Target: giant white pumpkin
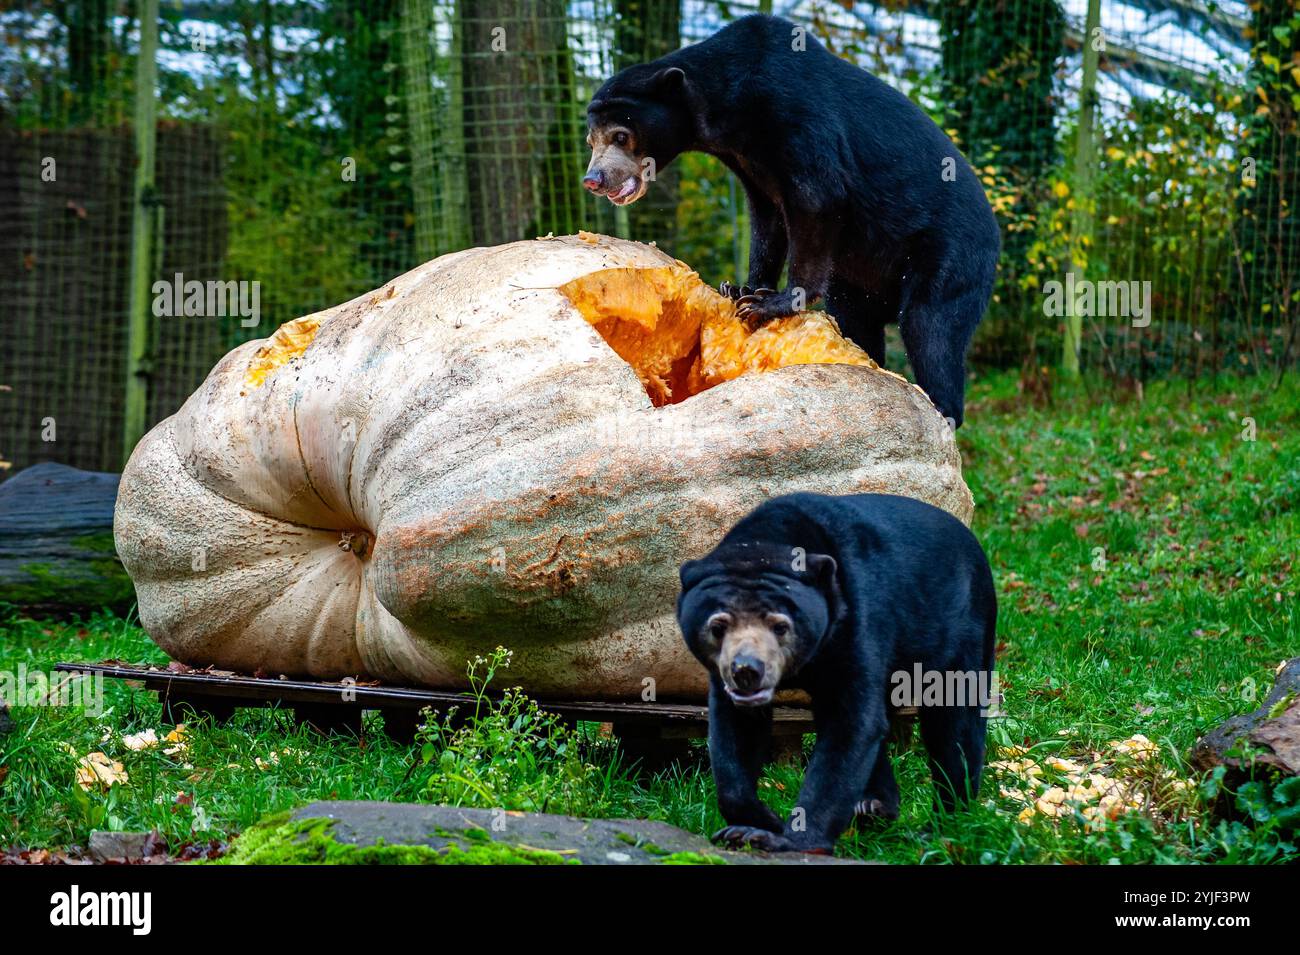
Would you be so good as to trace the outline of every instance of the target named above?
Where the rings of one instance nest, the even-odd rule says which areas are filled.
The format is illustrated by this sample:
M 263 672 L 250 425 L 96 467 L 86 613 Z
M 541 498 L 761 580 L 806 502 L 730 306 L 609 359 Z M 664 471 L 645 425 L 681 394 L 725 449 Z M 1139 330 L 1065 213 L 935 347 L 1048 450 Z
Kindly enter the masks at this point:
M 928 501 L 969 522 L 972 506 L 951 431 L 920 389 L 875 366 L 821 314 L 796 316 L 747 336 L 728 303 L 681 264 L 648 245 L 582 234 L 469 250 L 436 259 L 351 302 L 288 324 L 271 337 L 231 351 L 178 412 L 154 428 L 136 448 L 122 478 L 115 516 L 116 546 L 136 586 L 142 625 L 170 656 L 193 665 L 323 678 L 358 677 L 450 689 L 464 685 L 466 660 L 502 644 L 515 652 L 507 680 L 543 696 L 639 699 L 649 678 L 661 699 L 696 698 L 704 692 L 704 673 L 687 652 L 673 620 L 679 564 L 707 552 L 734 521 L 768 497 L 793 491 L 901 493 Z

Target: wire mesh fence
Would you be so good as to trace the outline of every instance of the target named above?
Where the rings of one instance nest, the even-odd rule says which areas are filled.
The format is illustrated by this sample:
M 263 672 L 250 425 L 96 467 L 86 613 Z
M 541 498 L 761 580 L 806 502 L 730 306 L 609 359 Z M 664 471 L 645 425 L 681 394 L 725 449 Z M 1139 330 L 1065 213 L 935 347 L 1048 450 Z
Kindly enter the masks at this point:
M 292 4 L 278 0 L 11 0 L 0 14 L 0 298 L 5 332 L 0 358 L 0 459 L 16 468 L 47 458 L 96 469 L 117 469 L 133 439 L 131 401 L 144 401 L 143 427 L 174 411 L 226 349 L 294 317 L 343 301 L 439 254 L 461 248 L 586 229 L 655 242 L 714 282 L 745 273 L 749 232 L 742 191 L 720 162 L 696 153 L 678 158 L 637 205 L 616 208 L 583 192 L 585 102 L 611 72 L 703 39 L 737 17 L 760 10 L 788 17 L 840 54 L 905 91 L 954 137 L 980 174 L 1004 230 L 998 290 L 972 349 L 975 366 L 1082 366 L 1121 379 L 1287 368 L 1294 363 L 1300 291 L 1296 114 L 1300 111 L 1300 5 L 1294 0 L 950 0 L 772 0 L 314 0 Z M 143 98 L 156 110 L 156 136 L 140 137 Z M 142 261 L 148 296 L 133 290 L 134 263 Z M 157 44 L 142 35 L 141 24 L 157 22 Z

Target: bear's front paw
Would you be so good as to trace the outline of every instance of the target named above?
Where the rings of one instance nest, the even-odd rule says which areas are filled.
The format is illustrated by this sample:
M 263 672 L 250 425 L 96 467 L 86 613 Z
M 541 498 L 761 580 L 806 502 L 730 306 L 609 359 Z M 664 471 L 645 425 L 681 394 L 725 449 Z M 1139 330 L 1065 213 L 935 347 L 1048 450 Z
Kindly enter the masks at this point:
M 752 327 L 758 327 L 774 319 L 795 314 L 799 311 L 795 306 L 793 293 L 789 290 L 780 292 L 767 288 L 760 288 L 737 298 L 737 318 Z
M 733 301 L 738 301 L 743 297 L 753 294 L 753 289 L 747 285 L 738 285 L 725 281 L 719 284 L 719 291 L 721 295 L 728 298 Z
M 855 804 L 854 811 L 856 817 L 882 822 L 889 822 L 897 819 L 899 815 L 899 808 L 897 800 L 889 801 L 874 797 L 868 797 Z
M 769 852 L 786 852 L 799 851 L 798 847 L 783 835 L 759 828 L 747 826 L 727 826 L 712 836 L 712 842 L 735 848 L 746 847 Z

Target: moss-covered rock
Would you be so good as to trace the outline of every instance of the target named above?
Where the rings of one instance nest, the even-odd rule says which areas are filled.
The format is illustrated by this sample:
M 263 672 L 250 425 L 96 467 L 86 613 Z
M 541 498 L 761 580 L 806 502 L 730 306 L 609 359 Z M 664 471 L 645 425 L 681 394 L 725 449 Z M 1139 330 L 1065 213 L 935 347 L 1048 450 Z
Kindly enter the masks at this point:
M 630 864 L 653 865 L 784 864 L 820 864 L 843 862 L 828 857 L 788 854 L 769 856 L 752 852 L 730 852 L 714 848 L 706 838 L 656 821 L 589 819 L 558 815 L 430 805 L 369 802 L 323 802 L 267 818 L 238 837 L 221 864 L 501 865 Z
M 318 818 L 293 819 L 287 812 L 267 818 L 242 834 L 226 855 L 212 864 L 245 865 L 558 865 L 578 862 L 556 852 L 474 838 L 460 842 L 450 832 L 445 844 L 437 848 L 426 845 L 389 844 L 381 839 L 368 845 L 340 842 L 333 835 L 337 820 Z

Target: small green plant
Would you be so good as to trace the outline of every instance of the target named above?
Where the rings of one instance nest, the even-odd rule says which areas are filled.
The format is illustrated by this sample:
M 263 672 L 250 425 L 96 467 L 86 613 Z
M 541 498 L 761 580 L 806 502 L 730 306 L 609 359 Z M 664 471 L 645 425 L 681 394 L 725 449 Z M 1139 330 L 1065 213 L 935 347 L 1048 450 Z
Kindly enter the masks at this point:
M 605 808 L 607 787 L 601 784 L 608 774 L 585 762 L 577 735 L 552 714 L 545 713 L 518 688 L 511 688 L 495 699 L 488 690 L 499 670 L 508 668 L 513 653 L 500 647 L 487 656 L 477 656 L 466 665 L 470 686 L 465 707 L 454 707 L 436 719 L 432 715 L 417 733 L 421 764 L 432 770 L 423 787 L 423 799 L 441 804 L 592 815 Z
M 1220 766 L 1205 776 L 1200 788 L 1201 796 L 1207 801 L 1229 798 L 1238 818 L 1219 821 L 1213 828 L 1207 827 L 1202 850 L 1216 861 L 1234 864 L 1263 864 L 1294 861 L 1300 849 L 1300 778 L 1284 778 L 1252 779 L 1233 791 L 1226 785 L 1227 768 Z
M 1300 830 L 1300 777 L 1292 777 L 1280 782 L 1254 781 L 1243 784 L 1237 792 L 1235 800 L 1237 809 L 1252 820 L 1257 827 L 1294 837 Z

